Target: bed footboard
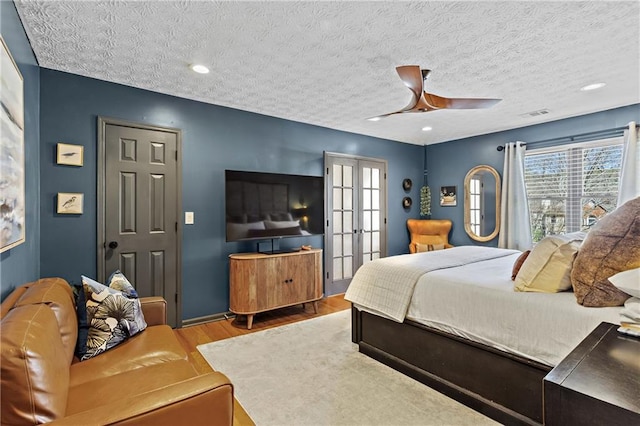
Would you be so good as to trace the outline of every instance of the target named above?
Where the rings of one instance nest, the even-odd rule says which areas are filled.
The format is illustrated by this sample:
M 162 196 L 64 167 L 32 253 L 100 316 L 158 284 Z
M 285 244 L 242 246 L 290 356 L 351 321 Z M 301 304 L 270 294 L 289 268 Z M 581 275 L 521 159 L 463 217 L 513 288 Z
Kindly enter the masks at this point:
M 358 344 L 361 352 L 415 379 L 479 412 L 504 424 L 541 424 L 543 420 L 543 379 L 551 367 L 443 332 L 409 321 L 402 324 L 352 308 L 352 341 Z

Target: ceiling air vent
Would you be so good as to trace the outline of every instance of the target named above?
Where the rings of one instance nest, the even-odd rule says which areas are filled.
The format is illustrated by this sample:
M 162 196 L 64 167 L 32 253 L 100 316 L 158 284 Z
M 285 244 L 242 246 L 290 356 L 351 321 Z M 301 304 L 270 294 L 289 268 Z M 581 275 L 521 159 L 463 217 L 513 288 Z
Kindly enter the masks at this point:
M 525 118 L 532 117 L 536 117 L 542 115 L 548 114 L 550 112 L 549 110 L 545 108 L 546 109 L 542 109 L 534 111 L 528 112 L 529 113 L 520 114 L 520 116 Z

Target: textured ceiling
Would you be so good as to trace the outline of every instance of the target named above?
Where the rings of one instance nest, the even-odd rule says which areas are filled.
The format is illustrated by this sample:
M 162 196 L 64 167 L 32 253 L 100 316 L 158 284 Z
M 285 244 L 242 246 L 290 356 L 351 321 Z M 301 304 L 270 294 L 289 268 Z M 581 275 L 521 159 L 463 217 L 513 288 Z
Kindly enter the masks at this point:
M 555 120 L 640 102 L 640 1 L 621 2 L 435 2 L 256 2 L 184 1 L 15 1 L 40 66 L 205 102 L 316 125 L 415 144 L 428 144 Z M 503 98 L 499 104 L 488 110 L 444 110 L 425 113 L 396 115 L 373 123 L 365 118 L 401 109 L 412 97 L 395 72 L 396 65 L 413 64 L 433 70 L 426 89 L 441 96 Z M 212 69 L 209 75 L 194 74 L 187 65 L 200 62 Z M 601 81 L 608 86 L 592 92 L 580 92 L 579 87 Z M 550 113 L 530 118 L 526 113 L 547 108 Z M 423 126 L 432 126 L 432 132 L 420 131 Z

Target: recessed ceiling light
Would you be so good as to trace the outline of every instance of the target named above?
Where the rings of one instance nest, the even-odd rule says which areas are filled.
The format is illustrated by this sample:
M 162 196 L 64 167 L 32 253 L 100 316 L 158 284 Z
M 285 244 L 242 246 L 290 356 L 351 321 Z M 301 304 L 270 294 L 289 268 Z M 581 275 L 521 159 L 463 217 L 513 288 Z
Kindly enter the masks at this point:
M 598 83 L 590 84 L 585 86 L 580 89 L 582 91 L 589 91 L 598 89 L 603 87 L 607 84 L 600 82 L 602 83 Z
M 367 119 L 369 121 L 380 121 L 381 119 L 381 117 L 372 117 Z
M 209 69 L 206 66 L 198 64 L 192 64 L 190 67 L 194 72 L 202 74 L 206 74 L 209 73 Z
M 422 128 L 422 131 L 431 131 L 432 129 L 432 127 L 428 126 L 426 126 Z

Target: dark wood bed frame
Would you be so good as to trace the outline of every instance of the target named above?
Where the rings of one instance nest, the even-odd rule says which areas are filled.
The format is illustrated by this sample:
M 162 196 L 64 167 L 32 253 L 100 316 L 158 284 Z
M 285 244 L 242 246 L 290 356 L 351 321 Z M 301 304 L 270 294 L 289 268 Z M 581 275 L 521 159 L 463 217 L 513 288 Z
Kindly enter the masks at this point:
M 401 324 L 357 309 L 352 307 L 352 342 L 359 344 L 359 351 L 413 378 L 475 410 L 504 424 L 525 424 L 534 425 L 543 423 L 543 378 L 551 371 L 551 367 L 477 343 L 407 320 Z

